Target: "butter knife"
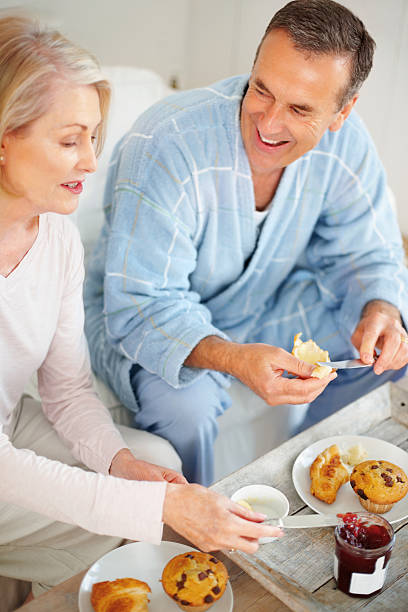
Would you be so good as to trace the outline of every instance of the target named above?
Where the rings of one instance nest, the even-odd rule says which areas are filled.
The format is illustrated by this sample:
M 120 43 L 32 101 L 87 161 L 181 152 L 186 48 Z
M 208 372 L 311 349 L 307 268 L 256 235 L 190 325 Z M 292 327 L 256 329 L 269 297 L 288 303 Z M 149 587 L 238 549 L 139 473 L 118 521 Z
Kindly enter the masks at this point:
M 367 364 L 363 363 L 360 359 L 348 359 L 348 360 L 328 362 L 322 362 L 318 361 L 317 364 L 321 366 L 329 366 L 336 369 L 359 368 L 368 367 L 372 367 L 375 363 Z
M 336 369 L 358 368 L 367 367 L 372 367 L 380 354 L 380 352 L 376 347 L 373 356 L 374 360 L 372 364 L 367 364 L 363 363 L 360 359 L 351 359 L 340 361 L 317 362 L 318 365 L 323 366 L 329 366 Z
M 316 514 L 310 515 L 298 515 L 288 516 L 281 518 L 267 519 L 262 523 L 284 528 L 314 528 L 331 526 L 335 526 L 343 522 L 341 518 L 336 515 Z

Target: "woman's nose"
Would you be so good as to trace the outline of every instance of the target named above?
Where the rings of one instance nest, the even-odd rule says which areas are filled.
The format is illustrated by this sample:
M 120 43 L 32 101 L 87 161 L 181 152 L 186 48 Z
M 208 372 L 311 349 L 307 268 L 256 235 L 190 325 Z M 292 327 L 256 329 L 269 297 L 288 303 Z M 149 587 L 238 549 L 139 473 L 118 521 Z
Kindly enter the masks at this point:
M 81 169 L 89 173 L 94 173 L 97 167 L 97 162 L 94 145 L 92 141 L 90 141 L 85 144 L 82 156 L 80 161 Z

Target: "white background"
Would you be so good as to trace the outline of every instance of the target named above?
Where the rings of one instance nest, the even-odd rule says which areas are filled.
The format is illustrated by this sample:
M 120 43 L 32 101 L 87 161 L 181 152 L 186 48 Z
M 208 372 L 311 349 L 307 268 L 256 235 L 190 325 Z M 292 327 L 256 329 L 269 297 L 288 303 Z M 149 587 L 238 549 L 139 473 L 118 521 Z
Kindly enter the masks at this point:
M 180 87 L 189 88 L 208 84 L 224 77 L 249 71 L 258 42 L 273 13 L 285 4 L 284 0 L 0 0 L 0 7 L 21 7 L 49 22 L 74 40 L 95 53 L 103 65 L 121 64 L 150 68 L 160 73 L 168 83 L 175 76 Z M 364 22 L 377 43 L 374 68 L 367 82 L 363 87 L 357 108 L 370 130 L 387 171 L 390 185 L 396 196 L 398 214 L 402 231 L 408 235 L 408 191 L 406 183 L 408 176 L 408 0 L 343 0 L 343 4 L 354 11 Z

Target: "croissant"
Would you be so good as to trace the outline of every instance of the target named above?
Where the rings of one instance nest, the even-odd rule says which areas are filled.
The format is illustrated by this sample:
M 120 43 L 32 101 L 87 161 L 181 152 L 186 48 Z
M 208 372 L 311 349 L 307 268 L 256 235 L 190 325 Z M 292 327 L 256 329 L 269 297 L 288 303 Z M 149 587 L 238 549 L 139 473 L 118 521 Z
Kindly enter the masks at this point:
M 147 583 L 133 578 L 122 578 L 112 581 L 106 581 L 95 583 L 92 588 L 91 598 L 91 602 L 95 612 L 148 612 L 148 595 L 151 591 Z
M 311 488 L 311 493 L 319 499 L 331 505 L 336 499 L 337 492 L 343 484 L 349 480 L 349 475 L 348 471 L 341 460 L 338 446 L 335 444 L 326 449 L 316 457 L 310 468 Z

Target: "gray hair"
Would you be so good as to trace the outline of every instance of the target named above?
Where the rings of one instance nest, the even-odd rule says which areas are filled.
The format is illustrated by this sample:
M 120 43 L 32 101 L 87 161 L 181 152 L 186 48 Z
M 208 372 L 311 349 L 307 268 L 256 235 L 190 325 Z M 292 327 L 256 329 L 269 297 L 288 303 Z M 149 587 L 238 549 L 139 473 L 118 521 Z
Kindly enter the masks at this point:
M 287 4 L 275 14 L 268 25 L 256 52 L 255 62 L 258 56 L 262 43 L 271 31 L 279 29 L 285 30 L 291 38 L 296 49 L 309 53 L 338 55 L 347 58 L 350 64 L 350 78 L 347 87 L 339 93 L 339 105 L 340 109 L 358 92 L 362 84 L 368 76 L 372 67 L 375 44 L 374 40 L 367 31 L 362 21 L 344 6 L 332 0 L 293 0 Z
M 57 31 L 47 29 L 31 18 L 19 16 L 7 16 L 0 18 L 0 143 L 5 133 L 21 129 L 44 114 L 49 107 L 57 83 L 65 81 L 72 82 L 78 85 L 90 85 L 96 88 L 99 98 L 101 115 L 102 119 L 97 131 L 96 154 L 100 152 L 104 141 L 111 91 L 109 83 L 102 75 L 97 60 L 88 52 L 71 42 Z

